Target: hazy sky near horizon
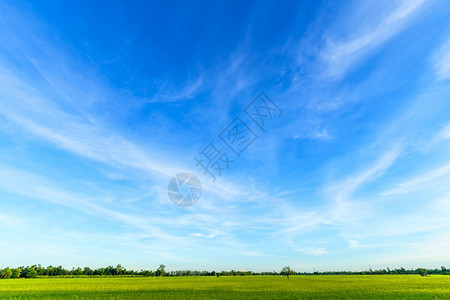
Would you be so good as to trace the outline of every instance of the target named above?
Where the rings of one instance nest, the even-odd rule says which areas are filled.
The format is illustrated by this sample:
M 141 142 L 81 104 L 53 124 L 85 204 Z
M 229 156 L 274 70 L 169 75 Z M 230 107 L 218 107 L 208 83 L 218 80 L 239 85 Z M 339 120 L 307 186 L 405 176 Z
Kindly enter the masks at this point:
M 162 262 L 168 269 L 247 270 L 279 270 L 287 264 L 297 271 L 352 270 L 392 267 L 431 267 L 450 266 L 450 3 L 445 0 L 419 1 L 266 1 L 0 1 L 0 237 L 0 267 L 32 264 L 95 267 L 120 264 L 131 269 L 156 269 Z M 202 196 L 193 206 L 178 207 L 168 199 L 167 186 L 173 175 L 185 172 L 196 174 L 203 186 Z M 218 136 L 238 116 L 258 137 L 238 156 L 230 150 Z M 193 160 L 212 142 L 233 161 L 215 182 Z M 261 129 L 243 111 L 262 90 L 283 110 Z

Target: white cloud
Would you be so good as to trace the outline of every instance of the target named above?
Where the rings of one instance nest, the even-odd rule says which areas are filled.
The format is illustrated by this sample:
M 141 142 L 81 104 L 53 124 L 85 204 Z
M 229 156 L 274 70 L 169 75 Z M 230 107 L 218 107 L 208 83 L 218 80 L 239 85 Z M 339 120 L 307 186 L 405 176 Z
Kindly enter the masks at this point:
M 423 189 L 432 187 L 436 188 L 436 185 L 444 184 L 445 185 L 448 179 L 448 175 L 450 172 L 450 165 L 446 165 L 446 166 L 435 169 L 411 179 L 410 179 L 399 184 L 394 188 L 380 194 L 385 196 L 390 195 L 404 194 L 409 193 Z
M 242 249 L 248 247 L 238 243 L 231 232 L 235 229 L 239 228 L 249 221 L 240 222 L 239 214 L 232 210 L 222 211 L 222 214 L 213 215 L 201 212 L 201 207 L 196 206 L 191 210 L 181 214 L 176 212 L 170 217 L 158 215 L 162 212 L 155 212 L 150 211 L 144 214 L 132 208 L 117 204 L 112 204 L 107 201 L 103 201 L 98 195 L 94 197 L 83 193 L 71 191 L 61 187 L 55 182 L 36 174 L 0 165 L 0 191 L 33 200 L 48 203 L 54 205 L 67 207 L 86 214 L 112 221 L 131 229 L 144 239 L 155 239 L 160 243 L 169 245 L 175 243 L 181 248 L 193 248 L 200 243 L 198 237 L 208 240 L 217 237 L 219 245 L 226 245 Z M 184 232 L 189 228 L 196 231 L 207 228 L 209 234 L 199 232 L 191 234 Z M 8 223 L 12 220 L 0 214 L 0 223 Z M 153 249 L 150 245 L 141 244 L 143 248 Z M 230 220 L 236 220 L 235 224 L 229 226 Z M 166 208 L 164 212 L 171 212 Z M 169 257 L 170 253 L 164 253 Z M 215 248 L 216 245 L 209 245 Z
M 175 102 L 189 100 L 195 97 L 198 93 L 202 87 L 204 82 L 202 77 L 196 78 L 196 80 L 189 82 L 184 86 L 180 88 L 166 88 L 164 84 L 160 87 L 160 90 L 156 94 L 149 102 Z
M 326 248 L 322 247 L 317 248 L 313 247 L 304 247 L 296 249 L 296 251 L 307 254 L 312 255 L 316 255 L 314 256 L 320 255 L 324 255 L 329 254 L 328 250 Z
M 61 149 L 86 158 L 104 163 L 116 168 L 133 168 L 147 172 L 160 182 L 165 182 L 177 173 L 194 167 L 187 166 L 175 157 L 156 149 L 148 148 L 143 148 L 127 139 L 112 128 L 108 128 L 92 115 L 83 112 L 78 109 L 74 110 L 66 107 L 61 99 L 56 97 L 49 97 L 39 86 L 39 82 L 20 78 L 18 73 L 3 65 L 0 56 L 0 114 L 13 124 L 17 125 L 31 136 L 27 137 L 36 137 L 49 142 Z M 225 180 L 212 184 L 204 181 L 203 189 L 212 191 L 225 199 L 229 199 L 235 196 L 249 194 L 243 187 Z M 86 99 L 90 97 L 91 90 L 84 91 L 83 82 L 73 81 L 61 83 L 69 90 L 79 91 L 73 96 L 64 94 L 70 103 L 77 102 L 77 98 Z M 94 89 L 100 99 L 108 97 L 102 92 L 103 88 L 99 86 Z M 59 85 L 58 77 L 53 78 L 44 77 L 46 81 L 52 81 L 54 87 Z M 49 70 L 40 68 L 39 72 L 43 77 L 50 73 L 52 66 L 48 66 Z M 78 70 L 65 70 L 74 74 L 74 78 L 78 77 Z M 85 74 L 86 79 L 91 74 Z M 57 93 L 63 93 L 58 88 Z M 65 57 L 61 53 L 59 57 Z
M 401 153 L 402 147 L 396 145 L 382 155 L 380 157 L 374 164 L 367 169 L 354 176 L 349 177 L 341 183 L 332 187 L 328 189 L 328 192 L 332 194 L 336 204 L 343 207 L 348 206 L 351 194 L 355 192 L 359 187 L 368 182 L 375 179 L 383 174 L 395 161 Z
M 325 73 L 327 77 L 334 78 L 338 78 L 344 75 L 347 70 L 371 50 L 387 41 L 404 29 L 408 22 L 425 2 L 425 0 L 417 0 L 413 1 L 402 1 L 400 5 L 392 12 L 387 8 L 382 16 L 372 16 L 373 10 L 365 10 L 359 13 L 363 14 L 363 18 L 374 18 L 378 17 L 382 20 L 375 25 L 363 26 L 356 26 L 349 29 L 353 33 L 349 34 L 350 38 L 346 40 L 336 40 L 331 37 L 326 36 L 327 42 L 326 48 L 322 52 L 320 56 L 325 68 Z M 360 18 L 362 16 L 354 16 Z
M 48 141 L 60 148 L 85 157 L 115 166 L 126 166 L 149 171 L 158 176 L 172 176 L 176 170 L 166 162 L 162 162 L 152 158 L 144 151 L 124 138 L 90 122 L 82 117 L 59 110 L 54 104 L 30 92 L 33 88 L 18 80 L 10 80 L 14 78 L 11 74 L 7 80 L 4 76 L 1 80 L 0 89 L 5 97 L 0 103 L 0 113 L 9 120 L 35 136 Z
M 10 168 L 1 164 L 0 171 L 0 190 L 17 195 L 23 196 L 28 198 L 46 202 L 57 205 L 67 206 L 89 214 L 97 215 L 102 217 L 120 221 L 126 224 L 134 226 L 141 229 L 148 230 L 158 237 L 166 236 L 157 228 L 149 225 L 147 220 L 106 208 L 99 204 L 102 198 L 96 197 L 87 197 L 81 194 L 66 190 L 59 187 L 41 176 L 32 173 Z
M 439 80 L 441 80 L 450 79 L 450 41 L 447 41 L 441 48 L 437 50 L 435 54 L 433 56 L 434 65 L 433 66 L 436 74 Z
M 450 124 L 447 125 L 438 133 L 436 137 L 438 138 L 436 139 L 450 139 Z
M 192 236 L 206 238 L 213 238 L 217 236 L 218 232 L 219 231 L 215 230 L 213 231 L 209 234 L 199 233 L 195 233 L 191 234 Z
M 384 265 L 402 266 L 409 265 L 416 267 L 419 265 L 434 267 L 440 267 L 444 262 L 449 260 L 449 255 L 447 250 L 450 246 L 450 228 L 446 227 L 439 230 L 436 229 L 431 233 L 422 239 L 417 241 L 409 242 L 394 242 L 387 246 L 391 249 L 396 249 L 396 252 L 389 252 L 389 255 L 381 256 L 376 260 Z

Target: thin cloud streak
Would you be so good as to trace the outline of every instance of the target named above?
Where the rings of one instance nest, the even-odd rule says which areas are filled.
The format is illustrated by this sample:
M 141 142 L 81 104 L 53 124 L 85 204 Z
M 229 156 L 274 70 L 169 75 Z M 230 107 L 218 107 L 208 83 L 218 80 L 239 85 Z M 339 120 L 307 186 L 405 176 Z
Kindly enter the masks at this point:
M 394 195 L 411 193 L 429 186 L 444 183 L 449 179 L 447 175 L 450 173 L 450 165 L 446 165 L 446 166 L 434 169 L 424 174 L 408 180 L 404 182 L 398 184 L 397 187 L 381 193 L 382 196 L 387 196 Z
M 324 66 L 324 71 L 326 76 L 333 79 L 338 79 L 344 75 L 347 71 L 367 54 L 371 50 L 386 42 L 405 28 L 407 23 L 425 2 L 425 0 L 417 0 L 413 1 L 402 1 L 396 10 L 381 17 L 381 22 L 377 25 L 373 27 L 363 28 L 351 28 L 357 32 L 349 35 L 353 37 L 348 40 L 335 41 L 332 37 L 326 37 L 327 43 L 325 50 L 320 54 L 321 62 Z
M 433 66 L 438 79 L 439 80 L 445 80 L 450 79 L 450 41 L 447 41 L 441 48 L 437 50 L 435 54 L 433 56 L 434 65 Z
M 192 99 L 196 96 L 204 85 L 204 81 L 202 77 L 199 78 L 191 82 L 189 82 L 183 87 L 175 89 L 168 89 L 163 86 L 165 86 L 163 83 L 160 89 L 152 99 L 147 102 L 152 103 L 164 103 L 184 101 Z

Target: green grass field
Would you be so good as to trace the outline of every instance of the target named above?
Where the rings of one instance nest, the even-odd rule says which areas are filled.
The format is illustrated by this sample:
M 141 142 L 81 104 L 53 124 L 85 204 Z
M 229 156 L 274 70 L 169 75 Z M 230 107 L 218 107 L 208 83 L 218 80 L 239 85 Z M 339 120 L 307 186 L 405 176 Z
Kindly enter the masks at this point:
M 292 276 L 290 280 L 284 277 L 272 276 L 224 277 L 182 277 L 150 278 L 146 277 L 96 278 L 49 278 L 0 280 L 0 299 L 450 299 L 450 276 L 432 276 L 424 277 L 412 275 L 340 276 L 336 275 L 330 276 Z

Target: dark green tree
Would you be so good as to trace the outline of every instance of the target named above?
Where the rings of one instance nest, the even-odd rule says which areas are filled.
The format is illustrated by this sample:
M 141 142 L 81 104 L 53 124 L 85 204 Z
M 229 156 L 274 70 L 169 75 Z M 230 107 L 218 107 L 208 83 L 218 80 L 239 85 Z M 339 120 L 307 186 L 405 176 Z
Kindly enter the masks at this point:
M 21 269 L 19 268 L 14 268 L 16 269 L 12 269 L 12 278 L 19 278 L 21 273 Z
M 423 268 L 419 268 L 416 270 L 418 274 L 423 275 L 427 274 L 427 270 Z
M 288 280 L 290 275 L 294 275 L 295 273 L 295 271 L 293 270 L 288 266 L 285 267 L 284 266 L 280 273 L 282 275 L 286 275 L 287 277 Z
M 29 278 L 36 278 L 37 276 L 37 272 L 34 268 L 30 268 L 27 272 L 27 273 L 26 277 Z
M 165 271 L 166 266 L 163 264 L 161 264 L 157 270 L 156 269 L 155 275 L 159 277 L 163 277 L 164 276 L 166 272 Z

